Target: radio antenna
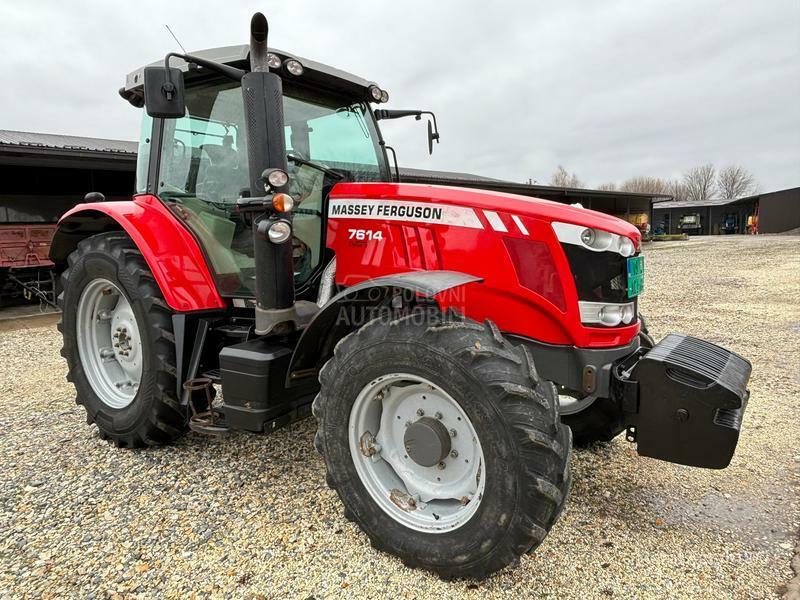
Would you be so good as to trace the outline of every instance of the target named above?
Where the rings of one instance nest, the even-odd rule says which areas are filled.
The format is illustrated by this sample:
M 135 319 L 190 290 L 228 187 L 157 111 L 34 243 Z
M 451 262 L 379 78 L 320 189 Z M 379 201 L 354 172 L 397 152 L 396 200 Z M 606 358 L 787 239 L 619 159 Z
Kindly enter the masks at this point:
M 183 46 L 169 26 L 170 25 L 164 24 L 165 27 L 171 35 L 182 50 L 184 54 L 187 54 L 187 52 Z

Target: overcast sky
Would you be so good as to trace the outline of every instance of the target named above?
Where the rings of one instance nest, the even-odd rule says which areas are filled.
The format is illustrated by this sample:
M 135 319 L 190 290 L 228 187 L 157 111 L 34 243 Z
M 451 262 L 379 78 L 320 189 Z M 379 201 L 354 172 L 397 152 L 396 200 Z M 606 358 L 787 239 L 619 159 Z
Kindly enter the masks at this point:
M 644 2 L 640 0 L 501 2 L 474 1 L 288 0 L 282 2 L 138 0 L 134 2 L 41 0 L 29 2 L 2 1 L 0 11 L 0 128 L 136 140 L 140 113 L 116 95 L 127 72 L 178 48 L 163 26 L 168 23 L 188 50 L 246 42 L 250 14 L 261 9 L 270 20 L 271 46 L 324 62 L 378 82 L 391 93 L 390 108 L 430 109 L 437 113 L 442 139 L 432 158 L 427 155 L 424 124 L 408 119 L 387 123 L 382 128 L 405 166 L 462 171 L 519 181 L 531 178 L 545 184 L 560 163 L 590 186 L 638 175 L 672 177 L 699 163 L 741 164 L 753 172 L 764 191 L 800 185 L 800 0 Z

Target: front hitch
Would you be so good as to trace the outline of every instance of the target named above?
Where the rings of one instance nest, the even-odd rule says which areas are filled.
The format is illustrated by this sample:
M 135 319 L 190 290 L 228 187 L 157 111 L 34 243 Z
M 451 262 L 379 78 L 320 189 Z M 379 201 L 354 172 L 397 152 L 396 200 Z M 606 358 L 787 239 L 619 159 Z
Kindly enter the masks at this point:
M 749 396 L 747 385 L 752 369 L 751 363 L 739 355 L 704 340 L 680 334 L 670 334 L 649 351 L 641 349 L 614 366 L 614 393 L 624 412 L 628 440 L 637 443 L 637 452 L 641 455 L 690 466 L 721 469 L 730 463 L 737 445 L 743 416 Z

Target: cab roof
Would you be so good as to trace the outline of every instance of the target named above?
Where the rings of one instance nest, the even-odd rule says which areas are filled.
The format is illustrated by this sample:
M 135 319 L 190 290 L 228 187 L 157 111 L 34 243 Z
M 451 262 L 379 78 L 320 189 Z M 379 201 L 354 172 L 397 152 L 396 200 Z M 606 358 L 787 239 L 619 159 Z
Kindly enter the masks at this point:
M 368 99 L 368 88 L 376 83 L 316 61 L 300 57 L 271 47 L 268 51 L 279 56 L 283 62 L 290 59 L 295 59 L 303 65 L 305 71 L 299 76 L 293 76 L 285 73 L 283 69 L 272 70 L 286 80 L 328 89 L 332 91 Z M 189 53 L 200 58 L 233 66 L 245 70 L 249 70 L 249 47 L 245 45 L 237 45 L 202 50 Z M 119 91 L 121 95 L 135 105 L 134 98 L 143 96 L 144 65 L 126 75 L 125 86 Z M 206 74 L 207 70 L 196 66 L 190 67 L 183 59 L 171 58 L 170 66 L 179 68 L 186 73 Z M 162 59 L 145 66 L 164 66 Z

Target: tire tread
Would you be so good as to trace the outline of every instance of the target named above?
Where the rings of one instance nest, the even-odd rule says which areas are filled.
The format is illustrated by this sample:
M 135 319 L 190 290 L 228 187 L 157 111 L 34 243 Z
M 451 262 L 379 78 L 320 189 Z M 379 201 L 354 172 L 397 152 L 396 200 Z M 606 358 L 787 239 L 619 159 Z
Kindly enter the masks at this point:
M 181 406 L 176 396 L 176 380 L 175 339 L 172 326 L 172 314 L 143 256 L 132 240 L 126 234 L 114 231 L 85 238 L 79 242 L 76 250 L 69 255 L 66 268 L 61 275 L 62 291 L 57 301 L 63 309 L 71 272 L 84 256 L 93 252 L 103 252 L 115 258 L 120 271 L 125 273 L 133 282 L 135 293 L 146 309 L 146 322 L 141 326 L 149 328 L 150 338 L 154 344 L 153 361 L 156 383 L 152 388 L 154 396 L 150 409 L 133 431 L 120 433 L 109 430 L 95 416 L 90 414 L 88 404 L 79 392 L 75 401 L 87 410 L 87 422 L 97 425 L 102 439 L 109 439 L 120 448 L 133 448 L 163 444 L 173 441 L 185 433 L 188 419 L 186 408 Z M 73 332 L 64 331 L 63 315 L 57 326 L 65 338 L 61 353 L 67 360 L 68 366 L 67 380 L 74 383 L 76 379 L 75 372 L 79 367 L 79 358 L 75 341 L 67 338 L 75 336 Z M 133 295 L 131 290 L 127 290 L 128 295 Z
M 502 568 L 518 561 L 520 556 L 538 546 L 556 521 L 564 506 L 571 482 L 570 470 L 571 436 L 569 429 L 559 423 L 556 397 L 550 383 L 541 380 L 527 351 L 506 341 L 495 324 L 489 321 L 483 324 L 448 314 L 433 317 L 433 323 L 419 323 L 419 312 L 392 319 L 376 319 L 338 341 L 333 357 L 320 370 L 321 389 L 311 409 L 319 422 L 314 445 L 326 460 L 326 478 L 342 499 L 346 518 L 356 521 L 367 534 L 373 547 L 394 553 L 409 567 L 433 571 L 445 579 L 468 577 L 481 579 Z M 405 547 L 399 549 L 381 538 L 351 506 L 344 485 L 337 485 L 337 474 L 342 472 L 342 466 L 333 463 L 326 450 L 325 425 L 332 402 L 330 398 L 338 378 L 343 376 L 348 357 L 357 350 L 386 341 L 397 343 L 423 343 L 453 357 L 491 392 L 492 400 L 509 428 L 519 458 L 516 476 L 519 483 L 520 495 L 515 504 L 513 514 L 500 541 L 489 548 L 478 546 L 470 553 L 442 560 L 434 556 L 422 556 Z

